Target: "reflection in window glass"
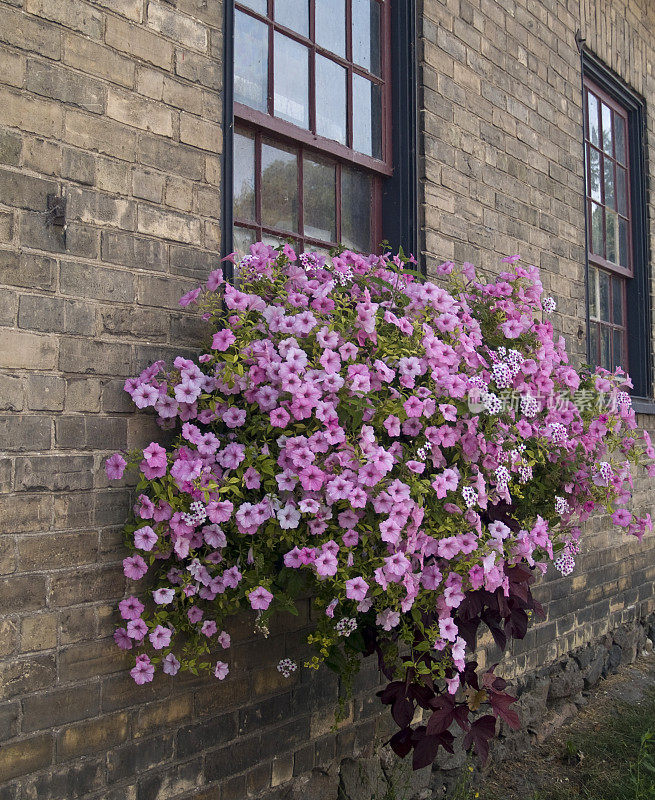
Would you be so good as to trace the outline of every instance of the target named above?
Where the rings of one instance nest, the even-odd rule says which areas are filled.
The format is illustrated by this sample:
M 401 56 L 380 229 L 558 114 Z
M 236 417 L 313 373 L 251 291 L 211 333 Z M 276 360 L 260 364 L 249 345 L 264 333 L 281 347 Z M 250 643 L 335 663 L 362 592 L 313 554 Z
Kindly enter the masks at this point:
M 590 265 L 589 270 L 589 314 L 591 318 L 597 318 L 598 314 L 598 302 L 597 298 L 598 292 L 598 270 Z
M 608 209 L 606 211 L 606 259 L 613 263 L 618 263 L 618 214 Z
M 250 245 L 256 241 L 256 234 L 254 230 L 237 226 L 235 226 L 233 230 L 233 249 L 237 254 L 239 258 L 242 258 L 250 252 Z
M 234 132 L 234 157 L 233 161 L 234 177 L 234 198 L 233 205 L 235 218 L 250 221 L 255 221 L 255 145 L 254 136 Z
M 603 211 L 602 207 L 594 203 L 591 203 L 591 248 L 593 253 L 602 256 L 604 252 L 603 243 Z
M 627 195 L 626 174 L 626 170 L 617 165 L 616 170 L 616 181 L 617 203 L 617 207 L 620 213 L 627 216 Z
M 602 106 L 602 127 L 603 149 L 605 152 L 611 155 L 613 151 L 612 142 L 611 109 L 603 103 Z
M 381 159 L 381 96 L 380 87 L 363 77 L 355 74 L 353 78 L 353 148 L 357 151 Z
M 604 158 L 604 179 L 605 205 L 614 208 L 615 204 L 614 177 L 614 165 L 613 161 L 607 158 Z
M 599 325 L 593 322 L 590 326 L 590 359 L 592 366 L 597 366 L 599 357 L 598 353 L 599 349 Z
M 308 49 L 303 45 L 276 31 L 274 43 L 274 115 L 280 118 L 304 128 L 309 127 L 309 86 L 308 63 Z
M 610 321 L 610 279 L 609 274 L 601 270 L 598 271 L 599 285 L 599 319 L 608 322 Z
M 625 120 L 621 116 L 615 113 L 614 116 L 615 154 L 620 163 L 625 164 L 627 163 L 626 154 Z
M 308 0 L 275 0 L 274 11 L 276 22 L 289 28 L 304 36 L 309 36 L 309 4 Z
M 271 227 L 283 230 L 298 231 L 298 193 L 297 188 L 298 178 L 296 153 L 292 150 L 263 142 L 262 147 L 262 171 L 261 184 L 262 224 L 267 227 Z
M 613 362 L 610 369 L 614 369 L 618 367 L 624 366 L 623 345 L 623 331 L 614 329 L 613 334 L 614 341 L 613 356 Z
M 607 370 L 612 370 L 611 346 L 612 338 L 612 329 L 601 325 L 601 360 L 600 365 Z
M 346 33 L 345 20 L 345 0 L 315 0 L 315 40 L 317 45 L 345 58 Z
M 316 83 L 316 131 L 318 135 L 346 144 L 346 69 L 335 62 L 317 54 L 315 63 Z
M 370 177 L 361 172 L 343 167 L 342 171 L 341 184 L 342 202 L 341 213 L 341 241 L 346 247 L 363 252 L 369 252 L 371 248 L 371 181 Z
M 600 146 L 600 137 L 598 115 L 598 99 L 592 94 L 588 92 L 588 120 L 589 138 L 592 143 L 598 147 Z
M 234 100 L 262 112 L 267 112 L 268 62 L 268 26 L 245 13 L 235 10 L 235 18 L 234 47 L 235 51 L 234 66 Z
M 254 10 L 263 15 L 267 15 L 267 0 L 238 0 L 241 4 L 250 8 Z
M 336 199 L 335 166 L 305 156 L 303 164 L 303 194 L 304 234 L 309 237 L 332 242 L 336 241 Z
M 623 281 L 616 277 L 612 277 L 613 323 L 617 325 L 623 325 L 623 295 L 622 291 L 623 285 Z
M 600 175 L 600 153 L 592 147 L 589 147 L 589 154 L 590 186 L 591 197 L 596 201 L 601 202 Z
M 376 75 L 380 76 L 380 6 L 377 0 L 352 0 L 352 39 L 353 61 Z

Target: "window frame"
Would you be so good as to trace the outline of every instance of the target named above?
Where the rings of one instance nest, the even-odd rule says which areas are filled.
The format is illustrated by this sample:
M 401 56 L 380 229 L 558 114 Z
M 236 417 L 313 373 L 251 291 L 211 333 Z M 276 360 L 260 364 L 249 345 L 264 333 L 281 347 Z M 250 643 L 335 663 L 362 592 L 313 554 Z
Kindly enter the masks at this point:
M 586 83 L 590 82 L 603 92 L 614 108 L 618 105 L 627 117 L 626 143 L 628 150 L 628 200 L 631 217 L 629 244 L 633 272 L 628 272 L 602 259 L 602 263 L 590 258 L 590 230 L 588 206 L 587 165 L 587 150 L 586 141 L 588 137 L 586 113 L 583 119 L 584 198 L 585 220 L 585 284 L 586 300 L 587 356 L 591 359 L 590 324 L 589 271 L 590 263 L 624 278 L 626 295 L 626 312 L 630 312 L 626 324 L 627 360 L 634 385 L 633 397 L 652 400 L 651 298 L 651 276 L 649 258 L 646 149 L 645 101 L 608 68 L 592 52 L 582 48 L 582 110 L 586 108 L 585 95 Z
M 393 171 L 391 161 L 391 61 L 390 10 L 391 0 L 381 1 L 381 76 L 376 76 L 347 58 L 352 55 L 352 0 L 345 0 L 346 16 L 346 58 L 342 57 L 324 48 L 312 41 L 314 34 L 314 1 L 310 2 L 309 38 L 271 19 L 273 15 L 273 0 L 267 0 L 267 17 L 236 0 L 233 1 L 234 9 L 246 14 L 268 26 L 268 72 L 267 113 L 233 101 L 235 120 L 258 128 L 272 136 L 302 145 L 335 158 L 389 177 Z M 382 155 L 381 159 L 358 152 L 348 146 L 315 133 L 315 75 L 314 64 L 316 55 L 323 55 L 355 74 L 361 75 L 381 86 L 381 139 Z M 309 48 L 309 128 L 305 129 L 275 116 L 273 112 L 274 40 L 275 31 Z M 348 80 L 347 96 L 347 139 L 352 142 L 353 132 L 352 126 L 353 116 L 352 78 Z
M 382 235 L 392 250 L 397 250 L 402 246 L 405 252 L 419 256 L 421 245 L 418 180 L 419 139 L 418 134 L 418 75 L 417 0 L 385 0 L 389 7 L 389 23 L 387 30 L 390 41 L 390 84 L 389 88 L 391 113 L 389 122 L 390 150 L 386 153 L 390 160 L 390 171 L 379 175 L 382 184 L 381 201 Z M 226 280 L 232 280 L 234 276 L 233 266 L 228 257 L 233 249 L 233 140 L 235 127 L 233 81 L 234 73 L 234 1 L 227 0 L 223 3 L 224 59 L 222 186 L 221 199 L 221 254 L 224 260 Z M 403 122 L 394 125 L 394 120 Z

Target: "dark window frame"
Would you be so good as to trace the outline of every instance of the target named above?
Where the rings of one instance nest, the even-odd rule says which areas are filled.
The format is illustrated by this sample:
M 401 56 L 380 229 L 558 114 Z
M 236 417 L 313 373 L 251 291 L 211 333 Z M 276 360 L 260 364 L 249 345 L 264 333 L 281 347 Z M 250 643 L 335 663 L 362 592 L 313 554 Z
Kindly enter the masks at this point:
M 630 374 L 634 384 L 633 397 L 652 401 L 652 358 L 650 289 L 651 281 L 649 262 L 646 149 L 645 112 L 645 101 L 588 50 L 582 49 L 582 88 L 584 93 L 584 82 L 588 80 L 601 90 L 608 98 L 623 109 L 627 115 L 627 143 L 629 155 L 629 199 L 631 210 L 632 274 L 626 281 L 626 305 L 629 317 L 627 328 L 627 349 Z M 589 281 L 589 238 L 591 234 L 589 227 L 586 198 L 587 188 L 585 183 L 585 219 L 586 241 L 585 252 L 587 351 L 590 358 Z M 587 176 L 586 155 L 587 122 L 585 117 L 584 122 L 583 150 L 585 182 Z M 655 407 L 648 407 L 648 411 L 655 411 Z M 620 270 L 613 269 L 617 274 L 621 274 Z M 647 406 L 642 405 L 642 410 L 647 410 Z
M 402 245 L 406 253 L 418 254 L 419 244 L 417 164 L 418 146 L 416 0 L 385 0 L 389 7 L 389 23 L 387 27 L 391 42 L 387 52 L 391 52 L 389 99 L 391 113 L 386 132 L 388 165 L 379 170 L 382 183 L 381 235 L 395 251 Z M 234 2 L 227 0 L 224 4 L 224 45 L 223 140 L 222 245 L 221 249 L 223 257 L 232 252 L 233 210 L 233 161 L 232 156 L 235 122 L 233 85 L 234 43 Z M 232 279 L 231 263 L 226 262 L 226 278 Z M 266 129 L 278 139 L 278 132 L 269 125 Z M 298 139 L 292 136 L 292 140 L 298 145 Z

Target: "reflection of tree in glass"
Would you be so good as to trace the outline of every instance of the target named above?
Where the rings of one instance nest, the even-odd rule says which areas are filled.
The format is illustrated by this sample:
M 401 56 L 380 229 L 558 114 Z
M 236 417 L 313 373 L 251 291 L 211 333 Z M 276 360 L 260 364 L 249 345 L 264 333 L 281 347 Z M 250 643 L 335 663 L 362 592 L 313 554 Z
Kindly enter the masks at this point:
M 238 187 L 235 179 L 234 200 L 234 215 L 235 219 L 252 220 L 255 214 L 253 214 L 255 202 L 254 188 L 248 178 L 244 178 Z
M 297 231 L 298 208 L 297 185 L 297 164 L 295 155 L 284 155 L 268 162 L 262 171 L 262 225 L 290 231 Z

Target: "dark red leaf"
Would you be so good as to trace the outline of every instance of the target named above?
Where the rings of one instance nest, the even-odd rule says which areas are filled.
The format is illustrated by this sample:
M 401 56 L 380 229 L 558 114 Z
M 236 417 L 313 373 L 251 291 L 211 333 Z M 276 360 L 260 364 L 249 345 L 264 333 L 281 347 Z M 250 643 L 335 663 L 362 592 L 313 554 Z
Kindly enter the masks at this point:
M 520 728 L 520 720 L 518 714 L 510 708 L 511 704 L 516 702 L 517 698 L 513 697 L 506 693 L 498 692 L 490 694 L 490 702 L 495 714 L 504 720 L 512 729 L 517 730 Z
M 412 729 L 406 728 L 396 732 L 389 741 L 389 744 L 393 750 L 399 757 L 404 758 L 409 753 L 413 746 L 412 737 Z
M 441 741 L 441 736 L 429 735 L 426 734 L 415 744 L 413 758 L 413 770 L 418 770 L 427 766 L 431 765 L 436 757 Z
M 469 709 L 466 703 L 458 705 L 454 712 L 454 718 L 460 728 L 466 732 L 470 729 L 469 716 Z
M 391 712 L 394 720 L 400 728 L 406 728 L 411 722 L 414 715 L 414 704 L 405 697 L 400 697 L 393 703 Z
M 454 707 L 445 705 L 441 708 L 435 710 L 429 719 L 427 725 L 427 731 L 428 735 L 437 735 L 447 731 L 454 720 Z
M 491 715 L 484 715 L 473 722 L 470 730 L 465 736 L 463 742 L 463 746 L 468 751 L 473 745 L 483 764 L 485 763 L 488 757 L 489 749 L 488 743 L 490 739 L 494 737 L 496 721 L 495 717 Z

